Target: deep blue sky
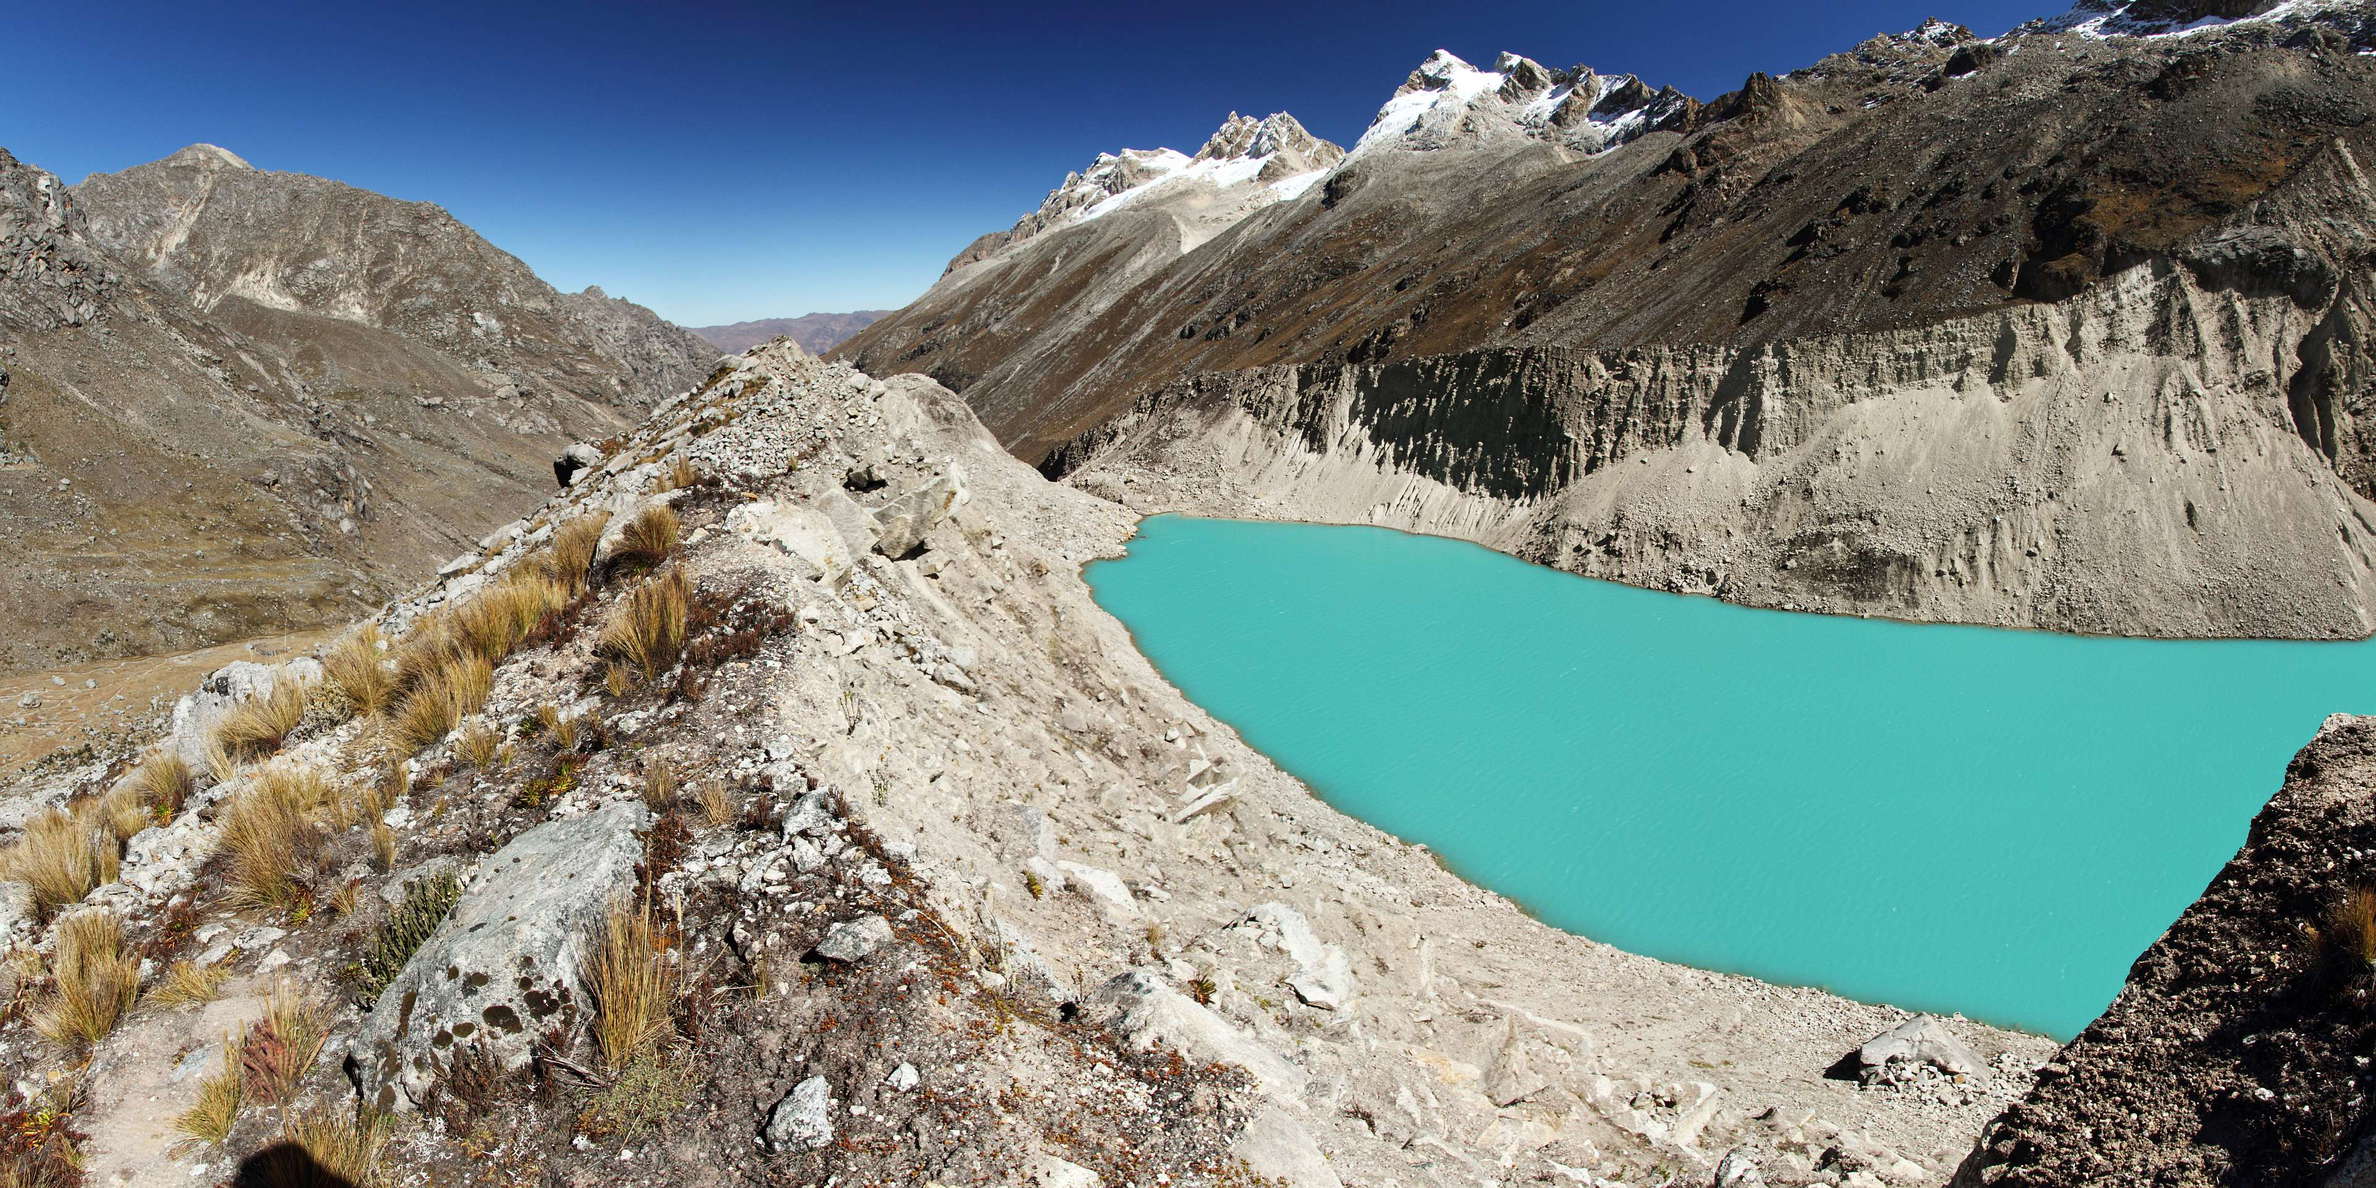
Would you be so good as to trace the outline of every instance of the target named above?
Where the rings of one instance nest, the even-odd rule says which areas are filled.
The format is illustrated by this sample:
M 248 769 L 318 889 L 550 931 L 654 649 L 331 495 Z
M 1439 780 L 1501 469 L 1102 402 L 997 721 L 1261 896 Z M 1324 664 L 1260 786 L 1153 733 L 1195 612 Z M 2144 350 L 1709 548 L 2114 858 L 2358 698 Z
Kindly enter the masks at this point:
M 1227 112 L 1291 111 L 1317 133 L 1349 145 L 1408 70 L 1439 45 L 1482 65 L 1504 48 L 1556 66 L 1584 63 L 1714 98 L 1754 70 L 1787 71 L 1878 31 L 1907 29 L 1934 14 L 1990 34 L 2067 6 L 2057 0 L 1847 0 L 1815 5 L 1742 0 L 1665 4 L 1530 0 L 1409 3 L 1148 5 L 1048 2 L 1002 8 L 948 4 L 404 3 L 13 3 L 0 22 L 10 66 L 0 73 L 0 146 L 71 181 L 161 157 L 190 142 L 213 141 L 264 167 L 324 175 L 397 196 L 438 202 L 564 289 L 597 283 L 688 324 L 904 304 L 974 235 L 1006 226 L 1101 149 L 1169 146 L 1192 152 Z

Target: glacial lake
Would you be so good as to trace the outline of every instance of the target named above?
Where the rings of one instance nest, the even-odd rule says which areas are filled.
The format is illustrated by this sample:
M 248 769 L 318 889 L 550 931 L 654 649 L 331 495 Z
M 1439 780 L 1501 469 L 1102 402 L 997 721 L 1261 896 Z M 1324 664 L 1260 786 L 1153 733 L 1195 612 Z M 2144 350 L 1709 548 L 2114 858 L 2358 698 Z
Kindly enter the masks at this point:
M 1170 680 L 1340 810 L 1435 851 L 1462 876 L 1508 896 L 1550 924 L 1642 955 L 2069 1038 L 2102 1011 L 2136 959 L 2232 855 L 2293 754 L 2332 712 L 2376 709 L 2376 649 L 2367 644 L 2109 639 L 1765 611 L 1574 577 L 1460 542 L 1371 528 L 1162 517 L 1145 520 L 1126 557 L 1089 566 L 1093 591 Z

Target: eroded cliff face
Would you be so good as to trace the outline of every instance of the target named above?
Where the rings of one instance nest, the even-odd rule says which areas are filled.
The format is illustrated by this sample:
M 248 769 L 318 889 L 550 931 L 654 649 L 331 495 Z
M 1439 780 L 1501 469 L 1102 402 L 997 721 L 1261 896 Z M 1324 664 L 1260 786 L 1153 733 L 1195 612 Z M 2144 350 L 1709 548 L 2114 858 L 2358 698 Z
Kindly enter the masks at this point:
M 1049 470 L 1140 508 L 1379 524 L 1463 537 L 1578 573 L 1773 607 L 2126 634 L 2360 637 L 2376 625 L 2376 512 L 2364 495 L 2360 282 L 2330 277 L 2299 289 L 2198 264 L 2141 266 L 2064 304 L 2019 306 L 1922 328 L 1761 344 L 1608 350 L 1513 349 L 1364 366 L 1313 365 L 1194 377 L 1150 394 L 1129 413 L 1053 454 Z
M 2167 933 L 2142 955 L 2108 1011 L 2045 1066 L 2035 1089 L 1994 1123 L 1955 1179 L 1956 1185 L 2055 1188 L 2085 1185 L 2361 1185 L 2376 1175 L 2369 1098 L 2376 1085 L 2367 1054 L 2372 1039 L 2370 946 L 2376 938 L 2346 906 L 2371 883 L 2362 857 L 2376 846 L 2376 719 L 2337 716 L 2292 760 L 2281 787 L 2254 821 L 2243 848 Z

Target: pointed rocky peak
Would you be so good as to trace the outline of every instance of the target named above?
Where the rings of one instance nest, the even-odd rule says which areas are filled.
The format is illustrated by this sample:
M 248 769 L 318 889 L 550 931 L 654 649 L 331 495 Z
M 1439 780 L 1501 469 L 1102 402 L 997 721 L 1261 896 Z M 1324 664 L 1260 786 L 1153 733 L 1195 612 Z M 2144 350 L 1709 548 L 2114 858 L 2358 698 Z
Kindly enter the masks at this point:
M 1428 150 L 1522 138 L 1540 140 L 1587 152 L 1601 152 L 1651 131 L 1680 127 L 1696 105 L 1673 88 L 1656 90 L 1632 75 L 1606 76 L 1581 65 L 1559 71 L 1507 50 L 1497 56 L 1490 69 L 1481 70 L 1441 48 L 1422 61 L 1381 109 L 1353 151 Z
M 254 167 L 245 159 L 219 146 L 203 142 L 190 145 L 161 160 L 158 164 L 169 166 L 189 166 L 210 169 L 227 169 L 252 172 Z

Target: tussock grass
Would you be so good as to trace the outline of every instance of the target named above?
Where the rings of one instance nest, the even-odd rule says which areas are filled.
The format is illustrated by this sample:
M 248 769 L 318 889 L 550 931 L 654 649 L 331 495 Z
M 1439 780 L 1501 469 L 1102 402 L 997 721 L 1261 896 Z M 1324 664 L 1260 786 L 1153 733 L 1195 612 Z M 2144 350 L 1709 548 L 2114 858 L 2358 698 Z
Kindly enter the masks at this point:
M 675 806 L 681 792 L 680 781 L 674 764 L 662 757 L 652 756 L 645 761 L 641 790 L 643 802 L 655 813 L 664 813 Z
M 476 712 L 484 703 L 492 686 L 493 667 L 485 657 L 465 651 L 449 650 L 418 671 L 390 724 L 393 741 L 407 753 L 417 752 L 443 739 L 464 717 Z
M 173 1130 L 193 1144 L 211 1146 L 223 1144 L 235 1127 L 244 1096 L 240 1065 L 236 1057 L 236 1045 L 226 1039 L 224 1066 L 219 1072 L 200 1081 L 196 1102 L 173 1120 Z
M 179 814 L 189 798 L 196 790 L 196 777 L 189 765 L 178 753 L 162 750 L 149 753 L 131 775 L 126 783 L 140 804 L 158 824 L 167 823 Z
M 230 709 L 213 730 L 214 744 L 236 761 L 247 761 L 268 756 L 278 751 L 289 734 L 295 731 L 303 719 L 310 692 L 305 682 L 282 678 L 268 693 L 246 699 Z
M 473 722 L 462 730 L 456 739 L 454 753 L 459 760 L 474 767 L 484 768 L 490 765 L 495 758 L 501 738 L 483 722 Z
M 612 663 L 614 670 L 624 668 L 649 681 L 671 666 L 683 651 L 692 584 L 682 568 L 671 568 L 636 587 L 614 608 L 596 644 L 595 655 Z
M 387 664 L 388 645 L 385 636 L 376 625 L 365 625 L 342 638 L 322 659 L 328 691 L 351 716 L 376 715 L 386 708 L 394 694 L 396 677 Z
M 221 846 L 228 859 L 232 899 L 251 907 L 285 910 L 297 905 L 306 893 L 298 875 L 310 864 L 312 847 L 320 832 L 315 816 L 331 801 L 331 791 L 317 770 L 297 764 L 282 764 L 259 773 L 249 786 L 234 796 L 226 814 Z
M 383 1188 L 389 1181 L 381 1160 L 389 1135 L 385 1120 L 373 1113 L 357 1114 L 315 1108 L 290 1119 L 284 1126 L 283 1141 L 242 1163 L 240 1183 L 273 1188 Z
M 724 780 L 713 777 L 704 780 L 697 786 L 695 798 L 706 823 L 714 827 L 722 827 L 735 820 L 737 807 L 732 791 Z
M 622 529 L 602 565 L 604 579 L 647 572 L 665 563 L 677 548 L 681 538 L 681 522 L 673 507 L 666 504 L 657 504 L 642 511 Z
M 2376 889 L 2360 888 L 2351 891 L 2328 910 L 2322 923 L 2304 929 L 2323 951 L 2356 960 L 2366 966 L 2376 967 Z
M 250 1027 L 239 1051 L 239 1069 L 243 1085 L 263 1098 L 276 1102 L 286 1102 L 324 1045 L 328 1034 L 328 1017 L 320 1005 L 282 982 L 270 992 L 263 1016 Z
M 117 878 L 119 853 L 113 833 L 87 813 L 53 809 L 32 820 L 0 861 L 0 873 L 30 886 L 37 912 L 45 918 L 68 905 L 79 901 L 94 888 Z
M 535 712 L 538 723 L 559 751 L 568 752 L 576 750 L 582 733 L 583 715 L 564 715 L 558 707 L 550 703 L 538 705 Z
M 594 559 L 610 518 L 608 511 L 598 511 L 577 516 L 556 529 L 550 545 L 538 555 L 533 563 L 536 571 L 555 583 L 572 597 L 584 592 L 588 585 Z
M 146 1001 L 164 1007 L 201 1004 L 213 1001 L 219 996 L 221 984 L 229 977 L 229 970 L 220 966 L 204 966 L 185 959 L 173 963 L 146 995 Z
M 371 840 L 373 847 L 375 861 L 383 871 L 390 871 L 394 869 L 397 854 L 396 841 L 393 830 L 382 821 L 375 821 L 371 829 Z
M 495 664 L 510 654 L 539 624 L 547 614 L 560 610 L 572 597 L 561 583 L 526 566 L 454 609 L 447 620 L 455 644 Z
M 676 978 L 653 927 L 648 900 L 640 903 L 619 902 L 606 915 L 596 939 L 595 954 L 586 971 L 586 989 L 593 1008 L 593 1034 L 603 1065 L 613 1075 L 657 1056 L 668 1040 L 671 1028 L 669 1010 L 676 993 Z
M 203 762 L 210 778 L 218 785 L 231 782 L 237 775 L 241 765 L 239 760 L 210 735 L 202 742 Z
M 703 476 L 686 455 L 678 454 L 663 472 L 654 489 L 663 492 L 690 488 L 698 484 Z
M 37 1031 L 58 1044 L 77 1049 L 97 1043 L 108 1035 L 133 1004 L 138 992 L 138 960 L 126 949 L 121 921 L 110 911 L 82 911 L 59 921 L 51 969 L 54 987 L 34 1012 L 33 1021 Z
M 104 830 L 109 841 L 116 842 L 128 839 L 155 823 L 149 810 L 142 802 L 137 791 L 127 785 L 120 785 L 88 803 L 92 806 L 86 811 Z
M 353 969 L 358 1001 L 368 1008 L 401 972 L 417 950 L 445 920 L 463 892 L 459 880 L 451 871 L 443 871 L 414 880 L 407 888 L 402 903 L 394 908 L 364 947 Z

